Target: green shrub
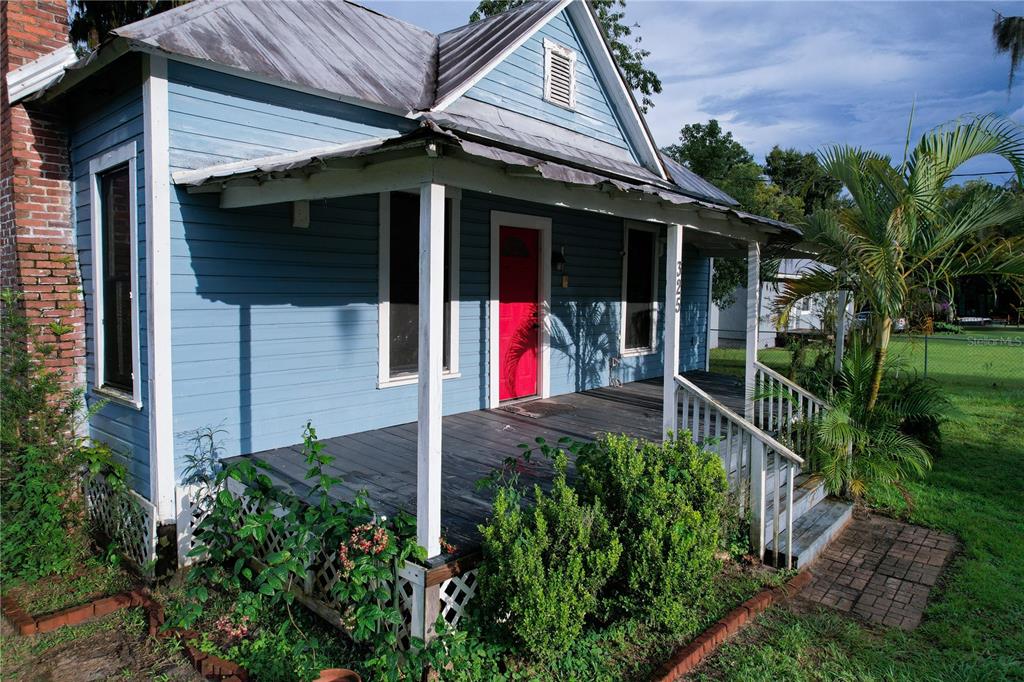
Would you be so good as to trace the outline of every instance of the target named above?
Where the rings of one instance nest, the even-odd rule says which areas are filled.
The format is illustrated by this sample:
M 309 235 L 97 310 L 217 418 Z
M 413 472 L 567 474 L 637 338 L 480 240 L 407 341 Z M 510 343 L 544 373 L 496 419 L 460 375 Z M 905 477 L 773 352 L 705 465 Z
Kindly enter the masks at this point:
M 33 579 L 54 573 L 66 573 L 81 563 L 88 545 L 80 485 L 83 473 L 112 467 L 111 452 L 104 446 L 77 437 L 78 428 L 87 414 L 80 389 L 70 388 L 58 370 L 47 369 L 44 361 L 53 355 L 54 344 L 41 343 L 21 311 L 19 296 L 6 289 L 2 293 L 2 318 L 0 322 L 0 397 L 0 479 L 3 522 L 0 527 L 0 573 L 4 580 L 16 577 Z M 59 339 L 71 329 L 55 323 L 49 330 Z M 117 467 L 115 480 L 124 472 Z
M 619 560 L 621 546 L 608 521 L 601 503 L 583 504 L 566 481 L 566 457 L 559 451 L 554 460 L 556 474 L 551 492 L 547 495 L 535 486 L 533 504 L 526 504 L 515 484 L 507 484 L 497 489 L 491 521 L 482 526 L 484 561 L 479 572 L 480 592 L 478 597 L 484 618 L 502 635 L 527 654 L 544 660 L 564 652 L 581 633 L 587 617 L 595 611 L 598 594 L 614 571 Z
M 718 455 L 700 449 L 685 431 L 680 437 L 661 444 L 623 436 L 606 436 L 593 444 L 578 448 L 577 467 L 581 497 L 605 508 L 622 544 L 622 559 L 602 595 L 609 615 L 635 616 L 677 632 L 696 629 L 700 612 L 710 591 L 711 582 L 720 567 L 716 557 L 727 488 L 726 476 Z

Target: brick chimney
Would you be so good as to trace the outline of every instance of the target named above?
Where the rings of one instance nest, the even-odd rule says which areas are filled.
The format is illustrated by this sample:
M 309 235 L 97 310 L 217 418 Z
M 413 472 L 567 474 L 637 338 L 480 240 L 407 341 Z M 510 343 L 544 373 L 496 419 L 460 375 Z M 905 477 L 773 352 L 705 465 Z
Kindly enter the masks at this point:
M 84 312 L 72 215 L 69 153 L 65 123 L 60 113 L 35 103 L 22 101 L 10 107 L 6 75 L 15 69 L 68 44 L 67 7 L 65 0 L 13 0 L 0 3 L 0 63 L 3 73 L 0 132 L 0 287 L 18 289 L 23 295 L 24 311 L 44 342 L 54 344 L 55 352 L 46 365 L 60 369 L 65 379 L 80 385 L 84 380 L 85 346 Z

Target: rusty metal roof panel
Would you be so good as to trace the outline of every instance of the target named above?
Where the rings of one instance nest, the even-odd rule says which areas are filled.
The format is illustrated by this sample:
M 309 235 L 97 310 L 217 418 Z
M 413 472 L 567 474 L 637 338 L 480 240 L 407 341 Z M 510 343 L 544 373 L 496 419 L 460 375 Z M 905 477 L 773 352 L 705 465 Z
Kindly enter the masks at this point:
M 561 0 L 534 0 L 512 11 L 506 12 L 438 34 L 438 75 L 435 102 L 440 102 L 476 77 L 489 65 L 524 36 L 529 34 L 564 4 Z
M 117 36 L 176 55 L 231 67 L 274 80 L 293 83 L 404 113 L 429 107 L 433 103 L 436 68 L 437 37 L 430 32 L 347 1 L 307 0 L 300 2 L 272 2 L 264 0 L 200 0 L 115 30 Z

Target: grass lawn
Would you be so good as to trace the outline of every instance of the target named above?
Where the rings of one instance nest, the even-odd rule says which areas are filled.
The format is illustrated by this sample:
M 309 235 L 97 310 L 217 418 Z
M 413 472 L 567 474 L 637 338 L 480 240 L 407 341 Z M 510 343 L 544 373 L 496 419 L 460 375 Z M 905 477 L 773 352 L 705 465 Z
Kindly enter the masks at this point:
M 803 611 L 777 606 L 700 669 L 697 679 L 778 680 L 1024 680 L 1024 484 L 1020 475 L 1024 461 L 1024 384 L 1012 376 L 992 376 L 983 363 L 972 362 L 968 346 L 961 346 L 962 352 L 930 356 L 929 372 L 946 387 L 960 417 L 943 428 L 944 448 L 927 478 L 910 484 L 915 506 L 908 510 L 900 504 L 877 501 L 891 513 L 904 514 L 912 522 L 954 533 L 964 545 L 932 596 L 923 624 L 911 634 L 869 626 L 826 610 Z M 742 351 L 725 350 L 713 356 L 712 369 L 732 370 Z M 1010 345 L 1002 354 L 1024 359 L 1024 347 Z M 773 349 L 761 360 L 779 367 L 787 358 L 775 358 Z M 1023 372 L 1020 362 L 1009 371 Z

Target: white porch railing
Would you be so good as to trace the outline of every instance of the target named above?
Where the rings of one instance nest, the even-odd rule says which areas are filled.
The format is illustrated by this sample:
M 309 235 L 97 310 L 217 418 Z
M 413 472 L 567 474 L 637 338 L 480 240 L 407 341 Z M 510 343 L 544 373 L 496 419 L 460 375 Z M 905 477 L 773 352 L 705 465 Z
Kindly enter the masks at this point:
M 755 395 L 747 399 L 754 398 L 753 423 L 761 429 L 773 435 L 780 440 L 791 444 L 795 450 L 801 451 L 804 444 L 802 440 L 806 437 L 806 431 L 798 428 L 798 424 L 812 421 L 825 407 L 824 401 L 779 373 L 763 364 L 755 361 Z
M 740 513 L 748 517 L 750 524 L 751 543 L 759 558 L 763 559 L 767 542 L 766 532 L 770 502 L 772 519 L 770 524 L 773 550 L 773 565 L 779 566 L 780 549 L 785 548 L 787 569 L 792 566 L 792 551 L 794 480 L 804 460 L 769 434 L 716 400 L 683 376 L 675 375 L 675 394 L 679 428 L 689 430 L 695 442 L 719 454 L 727 473 L 730 489 L 736 497 Z M 784 545 L 779 544 L 783 530 L 786 536 Z

